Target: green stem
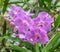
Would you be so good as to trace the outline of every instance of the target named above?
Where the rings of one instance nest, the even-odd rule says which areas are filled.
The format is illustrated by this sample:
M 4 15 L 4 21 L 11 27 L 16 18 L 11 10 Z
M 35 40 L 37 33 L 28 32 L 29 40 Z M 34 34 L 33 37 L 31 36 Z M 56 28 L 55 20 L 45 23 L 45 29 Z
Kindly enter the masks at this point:
M 33 49 L 33 52 L 40 52 L 39 49 L 38 43 L 36 43 L 33 47 L 32 51 Z
M 39 47 L 37 42 L 35 46 L 36 52 L 39 52 Z
M 3 28 L 3 34 L 6 34 L 6 21 L 4 21 Z
M 3 15 L 4 15 L 5 12 L 8 4 L 9 0 L 5 0 L 4 3 L 2 11 Z M 4 19 L 3 30 L 3 34 L 6 34 L 6 21 Z
M 8 5 L 9 0 L 5 0 L 4 3 L 2 11 L 3 15 L 4 14 Z

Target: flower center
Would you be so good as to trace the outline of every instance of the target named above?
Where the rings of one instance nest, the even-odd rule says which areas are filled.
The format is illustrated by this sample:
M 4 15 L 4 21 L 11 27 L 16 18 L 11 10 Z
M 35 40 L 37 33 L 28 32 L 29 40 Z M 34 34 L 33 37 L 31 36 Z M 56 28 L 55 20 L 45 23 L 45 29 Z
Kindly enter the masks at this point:
M 27 21 L 25 20 L 23 20 L 23 24 L 28 25 L 29 25 Z
M 43 26 L 41 25 L 45 22 L 41 21 L 37 24 L 37 27 Z
M 35 34 L 36 39 L 39 39 L 40 35 L 41 34 L 36 33 L 38 34 Z

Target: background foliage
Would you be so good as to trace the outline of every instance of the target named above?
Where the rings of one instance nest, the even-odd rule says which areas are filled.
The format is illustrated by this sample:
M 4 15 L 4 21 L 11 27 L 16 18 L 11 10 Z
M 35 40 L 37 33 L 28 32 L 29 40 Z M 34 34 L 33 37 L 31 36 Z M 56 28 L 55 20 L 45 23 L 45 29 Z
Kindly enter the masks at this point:
M 12 1 L 10 0 L 0 0 L 0 52 L 60 52 L 60 10 L 57 9 L 60 7 L 60 5 L 57 4 L 60 2 L 60 0 L 55 0 L 54 2 L 51 0 L 15 0 L 17 1 L 13 0 Z M 51 31 L 48 32 L 48 35 L 50 39 L 48 43 L 45 45 L 39 44 L 41 43 L 37 43 L 34 45 L 32 45 L 26 42 L 23 42 L 17 38 L 11 36 L 13 35 L 10 34 L 14 33 L 12 31 L 13 28 L 11 28 L 10 24 L 4 20 L 4 17 L 7 17 L 7 14 L 6 13 L 11 4 L 15 4 L 22 7 L 24 10 L 29 10 L 30 8 L 31 12 L 33 12 L 35 14 L 32 18 L 35 16 L 37 16 L 37 14 L 41 11 L 45 11 L 49 13 L 52 17 L 54 19 L 54 23 L 52 23 L 52 27 Z

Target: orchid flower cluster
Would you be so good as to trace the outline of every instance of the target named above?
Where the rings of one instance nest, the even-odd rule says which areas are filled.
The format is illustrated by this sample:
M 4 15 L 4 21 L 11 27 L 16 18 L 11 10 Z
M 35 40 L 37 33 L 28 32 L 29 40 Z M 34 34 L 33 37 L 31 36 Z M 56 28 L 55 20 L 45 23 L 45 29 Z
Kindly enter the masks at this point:
M 46 44 L 47 43 L 49 39 L 47 35 L 47 32 L 50 31 L 51 27 L 51 24 L 53 20 L 52 19 L 50 15 L 46 12 L 40 12 L 37 17 L 33 18 L 34 19 L 30 18 L 35 14 L 31 13 L 30 14 L 30 9 L 29 11 L 25 11 L 20 7 L 15 5 L 11 5 L 10 10 L 8 13 L 10 17 L 6 18 L 6 20 L 10 22 L 10 24 L 14 27 L 13 30 L 15 32 L 14 36 L 20 37 L 19 38 L 23 41 L 28 42 L 32 44 L 36 44 L 34 43 L 39 42 L 42 44 Z M 16 32 L 17 32 L 17 33 L 16 34 Z

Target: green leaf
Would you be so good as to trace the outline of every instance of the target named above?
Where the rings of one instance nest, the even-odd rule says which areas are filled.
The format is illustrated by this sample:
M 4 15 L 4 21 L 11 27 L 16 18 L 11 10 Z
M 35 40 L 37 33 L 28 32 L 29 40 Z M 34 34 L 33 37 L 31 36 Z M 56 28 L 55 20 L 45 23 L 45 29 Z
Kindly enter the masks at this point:
M 40 0 L 38 0 L 39 6 L 42 7 L 43 6 L 43 2 Z
M 20 38 L 19 40 L 16 36 L 16 38 L 9 36 L 4 36 L 5 39 L 10 39 L 14 41 L 20 42 Z
M 9 0 L 4 0 L 4 3 L 2 11 L 3 13 L 4 14 L 8 5 Z
M 56 32 L 56 33 L 50 40 L 46 45 L 44 48 L 44 51 L 47 52 L 53 52 L 54 49 L 59 45 L 60 45 L 60 31 Z
M 28 49 L 32 49 L 33 45 L 28 42 L 22 42 L 22 46 L 23 45 Z
M 53 1 L 51 0 L 43 0 L 49 3 L 51 3 Z
M 50 0 L 44 0 L 44 3 L 48 6 L 46 7 L 50 10 L 51 9 L 52 1 L 53 0 L 48 1 Z
M 13 4 L 22 3 L 24 2 L 17 1 L 15 2 L 10 2 L 7 4 Z
M 4 0 L 4 5 L 3 6 L 2 13 L 4 14 L 8 5 L 9 0 Z M 4 19 L 3 30 L 3 34 L 6 34 L 6 21 Z
M 2 7 L 4 2 L 3 1 L 5 0 L 0 0 L 0 9 Z
M 10 49 L 13 50 L 20 52 L 32 52 L 32 51 L 25 48 L 19 47 L 20 46 L 10 45 Z
M 59 13 L 54 23 L 55 27 L 57 27 L 59 25 L 60 21 L 60 13 Z
M 0 37 L 0 41 L 3 40 L 3 37 Z
M 56 0 L 54 4 L 56 6 L 60 0 Z
M 39 6 L 43 8 L 44 5 L 44 9 L 50 10 L 49 9 L 44 1 L 45 0 L 38 0 Z

